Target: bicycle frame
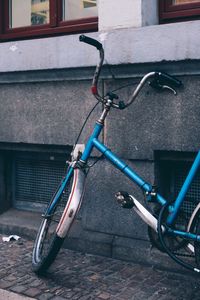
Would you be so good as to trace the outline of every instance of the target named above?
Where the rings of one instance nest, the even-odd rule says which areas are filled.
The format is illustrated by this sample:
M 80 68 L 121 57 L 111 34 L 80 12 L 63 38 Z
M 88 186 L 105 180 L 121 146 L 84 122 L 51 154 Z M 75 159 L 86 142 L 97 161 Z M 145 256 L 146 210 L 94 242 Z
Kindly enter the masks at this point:
M 177 230 L 176 225 L 180 225 L 176 221 L 187 192 L 200 166 L 200 150 L 194 161 L 186 179 L 175 201 L 168 201 L 158 193 L 153 186 L 142 178 L 138 174 L 116 155 L 103 143 L 98 139 L 103 128 L 106 117 L 111 108 L 122 110 L 131 105 L 135 100 L 146 82 L 153 88 L 159 91 L 167 89 L 176 95 L 175 88 L 182 87 L 182 82 L 176 78 L 168 74 L 161 72 L 151 72 L 146 74 L 140 81 L 126 102 L 120 101 L 119 97 L 113 91 L 109 92 L 103 98 L 98 92 L 98 81 L 104 58 L 104 50 L 101 43 L 89 37 L 82 35 L 79 38 L 80 41 L 95 47 L 99 50 L 100 60 L 96 67 L 91 88 L 92 93 L 99 103 L 103 104 L 103 110 L 99 119 L 97 120 L 92 133 L 86 144 L 84 151 L 80 154 L 83 147 L 79 145 L 75 145 L 72 155 L 72 160 L 64 177 L 52 198 L 44 215 L 36 240 L 33 252 L 33 265 L 35 272 L 40 273 L 47 269 L 51 264 L 55 258 L 64 240 L 68 233 L 79 210 L 84 193 L 85 180 L 89 167 L 88 160 L 94 148 L 98 150 L 105 158 L 109 162 L 118 169 L 135 184 L 139 186 L 146 195 L 146 200 L 150 202 L 156 202 L 160 204 L 160 210 L 157 218 L 149 211 L 133 196 L 126 192 L 119 191 L 115 196 L 123 208 L 133 209 L 148 226 L 150 241 L 157 246 L 158 249 L 163 250 L 175 261 L 190 270 L 200 273 L 200 246 L 196 242 L 200 242 L 200 202 L 193 212 L 187 225 L 183 230 Z M 175 253 L 180 249 L 188 250 L 195 258 L 195 262 L 198 268 L 178 257 L 182 253 Z M 59 212 L 59 204 L 62 204 L 62 200 L 67 200 L 65 206 Z M 171 244 L 169 235 L 173 236 L 172 240 L 176 244 L 169 247 L 165 240 Z M 49 249 L 44 248 L 45 242 L 49 247 Z M 56 225 L 52 230 L 51 224 Z M 62 198 L 66 191 L 66 198 Z M 86 120 L 87 120 L 93 110 L 92 109 Z M 82 131 L 83 127 L 80 132 L 79 137 Z M 61 218 L 58 214 L 61 213 Z M 183 254 L 183 256 L 190 256 Z
M 97 121 L 92 134 L 89 139 L 87 143 L 84 151 L 80 159 L 81 163 L 86 163 L 93 149 L 96 148 L 99 152 L 103 154 L 105 158 L 125 175 L 133 182 L 139 186 L 145 193 L 150 194 L 152 190 L 152 185 L 146 182 L 132 169 L 100 141 L 98 138 L 102 130 L 104 125 Z M 167 224 L 170 225 L 174 222 L 178 214 L 179 209 L 181 205 L 193 179 L 200 165 L 200 150 L 197 156 L 185 181 L 178 196 L 174 202 L 170 207 L 169 215 L 167 220 Z M 200 236 L 192 233 L 173 229 L 169 228 L 168 231 L 169 234 L 178 236 L 192 240 L 200 240 Z M 159 193 L 156 193 L 156 197 L 155 201 L 157 201 L 162 206 L 166 204 L 167 200 L 162 197 Z

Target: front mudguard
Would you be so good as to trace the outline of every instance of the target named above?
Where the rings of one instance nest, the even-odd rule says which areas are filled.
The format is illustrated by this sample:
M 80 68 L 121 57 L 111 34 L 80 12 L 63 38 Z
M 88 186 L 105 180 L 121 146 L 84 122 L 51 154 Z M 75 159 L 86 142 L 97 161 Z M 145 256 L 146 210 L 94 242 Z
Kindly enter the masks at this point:
M 64 210 L 61 218 L 56 230 L 57 235 L 61 238 L 65 238 L 68 233 L 77 213 L 78 213 L 80 207 L 82 202 L 82 200 L 84 193 L 85 182 L 86 178 L 86 174 L 82 169 L 76 168 L 75 167 L 74 172 L 73 181 L 71 190 L 66 206 Z

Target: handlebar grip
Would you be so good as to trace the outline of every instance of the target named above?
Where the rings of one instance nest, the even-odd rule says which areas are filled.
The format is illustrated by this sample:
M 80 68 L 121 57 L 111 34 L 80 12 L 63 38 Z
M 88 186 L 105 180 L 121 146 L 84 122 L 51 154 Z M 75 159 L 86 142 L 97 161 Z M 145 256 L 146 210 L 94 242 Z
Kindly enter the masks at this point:
M 157 75 L 159 78 L 159 82 L 162 84 L 166 84 L 171 85 L 178 88 L 178 87 L 182 86 L 182 82 L 176 78 L 166 73 L 164 73 L 158 72 Z
M 86 43 L 95 47 L 99 50 L 101 50 L 103 46 L 102 45 L 101 43 L 94 39 L 86 36 L 84 35 L 80 35 L 79 37 L 79 41 L 82 42 Z

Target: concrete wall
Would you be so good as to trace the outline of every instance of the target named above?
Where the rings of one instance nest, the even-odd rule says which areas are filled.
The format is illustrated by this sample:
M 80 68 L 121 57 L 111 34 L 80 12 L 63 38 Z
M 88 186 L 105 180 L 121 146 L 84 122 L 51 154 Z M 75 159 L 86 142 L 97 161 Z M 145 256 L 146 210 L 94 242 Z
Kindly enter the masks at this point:
M 104 0 L 100 0 L 99 3 L 99 30 L 102 31 L 107 31 L 107 30 L 123 28 L 139 27 L 156 24 L 158 24 L 158 3 L 153 0 L 145 1 L 147 0 L 125 0 L 127 1 L 113 0 L 108 1 Z M 110 13 L 114 8 L 114 16 Z
M 86 115 L 93 105 L 94 101 L 88 88 L 90 82 L 86 81 L 79 82 L 73 81 L 52 82 L 17 83 L 10 85 L 4 84 L 0 85 L 0 103 L 1 111 L 0 142 L 28 143 L 41 144 L 73 145 L 74 141 L 80 130 L 80 126 L 84 121 Z M 88 130 L 91 131 L 91 125 L 89 125 Z M 94 116 L 90 123 L 94 121 Z
M 89 36 L 101 40 L 105 48 L 105 54 L 106 62 L 112 65 L 147 63 L 152 63 L 166 61 L 177 61 L 199 59 L 200 57 L 199 51 L 200 41 L 197 37 L 199 32 L 199 21 L 186 22 L 153 26 L 148 26 L 137 28 L 127 28 L 89 34 Z M 82 67 L 95 66 L 98 59 L 98 53 L 94 48 L 79 42 L 79 35 L 75 35 L 20 41 L 2 43 L 0 49 L 0 72 L 8 72 L 55 69 L 68 69 Z

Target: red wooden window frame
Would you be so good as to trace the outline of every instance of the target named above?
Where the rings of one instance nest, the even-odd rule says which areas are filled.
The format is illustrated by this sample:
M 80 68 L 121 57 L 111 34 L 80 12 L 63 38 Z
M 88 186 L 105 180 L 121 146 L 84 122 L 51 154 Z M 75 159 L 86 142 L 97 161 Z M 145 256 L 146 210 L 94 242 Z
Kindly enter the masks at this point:
M 14 28 L 9 28 L 9 0 L 0 0 L 0 41 L 7 40 L 11 40 L 24 39 L 28 38 L 49 36 L 56 35 L 78 33 L 85 32 L 98 31 L 98 18 L 96 17 L 86 18 L 74 20 L 66 21 L 62 21 L 62 0 L 50 0 L 50 23 L 48 24 Z
M 179 4 L 175 5 L 174 5 L 172 0 L 159 0 L 159 9 L 160 23 L 185 20 L 194 19 L 199 19 L 200 17 L 200 1 L 192 3 Z

